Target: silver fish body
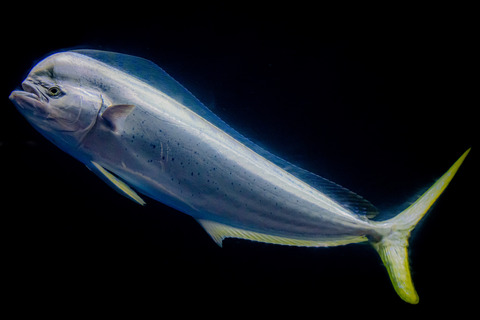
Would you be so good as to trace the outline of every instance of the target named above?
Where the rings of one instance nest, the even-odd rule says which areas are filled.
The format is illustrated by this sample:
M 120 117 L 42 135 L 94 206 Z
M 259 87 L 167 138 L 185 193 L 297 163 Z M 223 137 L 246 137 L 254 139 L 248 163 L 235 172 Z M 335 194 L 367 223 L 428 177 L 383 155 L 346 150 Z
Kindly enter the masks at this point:
M 135 105 L 135 110 L 128 116 L 122 129 L 118 132 L 104 130 L 102 122 L 92 129 L 82 144 L 83 151 L 92 156 L 89 160 L 97 162 L 136 188 L 140 192 L 190 215 L 198 219 L 215 221 L 241 228 L 278 235 L 315 240 L 332 240 L 347 236 L 359 236 L 374 232 L 370 222 L 354 215 L 323 194 L 253 151 L 240 142 L 179 103 L 147 88 L 138 95 L 143 98 L 139 99 L 133 94 L 140 92 L 137 87 L 123 84 L 124 95 L 119 102 Z
M 445 188 L 465 158 L 467 151 L 437 183 L 409 208 L 391 220 L 376 222 L 366 218 L 376 213 L 376 209 L 364 199 L 337 185 L 294 166 L 274 156 L 250 142 L 215 116 L 184 88 L 153 63 L 143 59 L 114 53 L 89 50 L 80 50 L 55 54 L 40 62 L 30 73 L 23 85 L 25 91 L 12 92 L 11 98 L 35 128 L 65 151 L 71 154 L 122 194 L 141 204 L 146 204 L 136 191 L 168 205 L 197 219 L 220 246 L 224 238 L 233 237 L 280 244 L 304 246 L 331 246 L 366 241 L 370 241 L 384 261 L 396 290 L 405 302 L 418 303 L 418 297 L 411 282 L 406 249 L 410 232 Z

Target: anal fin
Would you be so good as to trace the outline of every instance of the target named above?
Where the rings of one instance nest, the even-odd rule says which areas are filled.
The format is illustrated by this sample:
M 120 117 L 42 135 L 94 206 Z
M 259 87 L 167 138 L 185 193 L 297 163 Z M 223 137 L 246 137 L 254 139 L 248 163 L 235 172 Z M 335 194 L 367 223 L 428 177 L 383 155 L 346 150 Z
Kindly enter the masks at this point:
M 91 160 L 91 165 L 87 165 L 88 168 L 99 176 L 103 180 L 119 193 L 136 202 L 142 206 L 146 204 L 144 200 L 133 190 L 124 182 L 107 170 L 97 163 Z
M 359 236 L 343 237 L 335 239 L 305 239 L 273 235 L 252 231 L 242 229 L 207 220 L 198 220 L 198 221 L 215 242 L 218 246 L 222 247 L 222 243 L 225 238 L 235 238 L 249 240 L 259 242 L 274 244 L 305 247 L 326 247 L 342 245 L 367 241 L 367 238 L 363 236 Z

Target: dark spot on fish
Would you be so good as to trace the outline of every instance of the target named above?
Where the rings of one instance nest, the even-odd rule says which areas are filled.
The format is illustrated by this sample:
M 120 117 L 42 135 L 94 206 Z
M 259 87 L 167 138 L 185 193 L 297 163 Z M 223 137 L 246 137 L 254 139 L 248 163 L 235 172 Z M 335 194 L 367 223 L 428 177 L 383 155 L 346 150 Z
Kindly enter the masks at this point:
M 155 144 L 151 144 L 151 146 L 154 150 L 156 147 L 156 145 Z
M 162 156 L 162 160 L 165 160 L 165 156 Z
M 174 158 L 172 156 L 171 161 L 174 161 Z
M 193 174 L 195 173 L 191 172 L 191 176 L 195 175 Z

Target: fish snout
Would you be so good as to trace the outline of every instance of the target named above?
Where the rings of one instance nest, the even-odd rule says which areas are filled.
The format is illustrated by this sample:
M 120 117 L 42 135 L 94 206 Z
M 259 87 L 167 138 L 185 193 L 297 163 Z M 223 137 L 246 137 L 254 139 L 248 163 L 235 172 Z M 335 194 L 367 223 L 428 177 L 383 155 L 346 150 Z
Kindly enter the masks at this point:
M 17 106 L 24 110 L 29 110 L 37 112 L 41 114 L 45 113 L 47 107 L 46 100 L 43 96 L 41 92 L 35 87 L 35 85 L 28 80 L 25 80 L 22 84 L 23 91 L 21 90 L 15 90 L 10 94 L 9 99 Z
M 27 79 L 21 85 L 24 91 L 28 93 L 34 94 L 38 99 L 39 100 L 45 100 L 43 95 L 36 87 L 32 82 L 31 80 Z

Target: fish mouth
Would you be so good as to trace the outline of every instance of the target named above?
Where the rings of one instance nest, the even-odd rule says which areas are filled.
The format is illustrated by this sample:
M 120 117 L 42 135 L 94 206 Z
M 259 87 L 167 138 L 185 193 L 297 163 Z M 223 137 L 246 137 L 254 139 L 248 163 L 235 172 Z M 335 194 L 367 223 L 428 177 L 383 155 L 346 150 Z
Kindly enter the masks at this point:
M 44 113 L 46 106 L 46 101 L 44 101 L 43 96 L 40 91 L 39 91 L 32 85 L 26 81 L 22 83 L 22 87 L 24 91 L 20 90 L 15 90 L 10 94 L 9 98 L 15 105 L 24 110 L 40 111 L 40 113 Z

